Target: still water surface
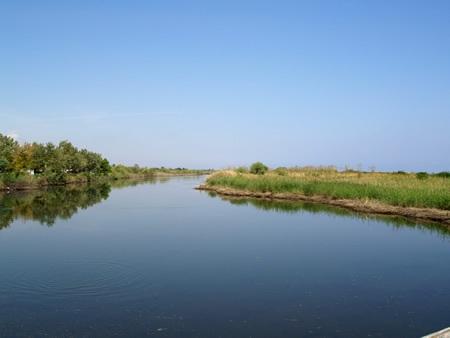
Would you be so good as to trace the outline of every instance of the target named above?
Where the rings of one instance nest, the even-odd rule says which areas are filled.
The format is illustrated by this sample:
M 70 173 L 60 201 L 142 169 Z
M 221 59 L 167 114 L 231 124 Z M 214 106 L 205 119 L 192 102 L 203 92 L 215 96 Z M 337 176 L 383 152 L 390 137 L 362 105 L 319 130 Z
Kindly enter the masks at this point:
M 450 326 L 450 233 L 443 228 L 411 223 L 395 219 L 370 218 L 319 205 L 246 200 L 224 200 L 217 196 L 193 190 L 205 177 L 177 177 L 179 178 L 139 181 L 120 181 L 107 184 L 50 189 L 46 192 L 38 191 L 0 195 L 0 336 L 78 336 L 97 337 L 108 336 L 215 337 L 346 337 L 357 336 L 416 337 Z

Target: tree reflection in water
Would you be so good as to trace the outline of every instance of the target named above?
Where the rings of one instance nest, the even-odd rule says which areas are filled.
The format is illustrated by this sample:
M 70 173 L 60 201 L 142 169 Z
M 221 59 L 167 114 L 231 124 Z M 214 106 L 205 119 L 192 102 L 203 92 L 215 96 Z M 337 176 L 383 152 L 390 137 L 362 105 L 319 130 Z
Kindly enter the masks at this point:
M 47 189 L 22 191 L 15 191 L 8 193 L 4 193 L 0 192 L 0 230 L 4 228 L 9 227 L 12 222 L 18 219 L 27 220 L 38 220 L 42 225 L 51 226 L 59 219 L 67 220 L 77 213 L 79 209 L 86 209 L 107 199 L 112 188 L 115 189 L 121 189 L 144 184 L 163 184 L 168 182 L 171 178 L 162 177 L 132 180 L 132 179 L 93 183 L 85 185 L 84 184 L 48 187 Z
M 111 190 L 111 184 L 102 182 L 86 185 L 76 185 L 56 187 L 50 187 L 45 190 L 40 190 L 4 193 L 0 194 L 0 229 L 6 228 L 14 221 L 18 219 L 39 221 L 42 225 L 51 226 L 59 219 L 65 220 L 69 219 L 78 212 L 79 209 L 86 209 L 102 201 L 107 199 Z

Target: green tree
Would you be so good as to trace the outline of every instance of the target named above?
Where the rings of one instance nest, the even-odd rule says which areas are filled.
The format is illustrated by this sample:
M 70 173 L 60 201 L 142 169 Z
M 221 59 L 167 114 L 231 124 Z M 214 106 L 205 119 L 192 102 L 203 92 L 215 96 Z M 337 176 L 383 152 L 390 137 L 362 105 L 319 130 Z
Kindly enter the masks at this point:
M 31 156 L 31 160 L 30 167 L 34 172 L 35 173 L 44 171 L 47 163 L 46 160 L 47 156 L 46 155 L 46 148 L 43 144 L 33 143 L 33 150 Z
M 15 172 L 17 172 L 23 170 L 31 169 L 32 156 L 33 150 L 34 145 L 33 145 L 29 143 L 24 143 L 23 145 L 19 146 L 15 154 L 14 155 L 13 160 L 10 165 L 11 170 Z
M 11 137 L 0 134 L 0 157 L 2 157 L 6 160 L 7 160 L 9 164 L 7 168 L 4 170 L 12 170 L 11 165 L 14 159 L 14 157 L 18 151 L 19 147 L 19 143 L 12 138 Z
M 105 158 L 101 161 L 99 169 L 100 173 L 104 174 L 105 175 L 109 173 L 111 173 L 111 167 L 108 160 Z
M 263 175 L 267 172 L 268 168 L 267 166 L 260 162 L 256 162 L 252 164 L 250 168 L 250 172 L 253 174 Z
M 83 170 L 87 164 L 86 159 L 79 152 L 77 148 L 73 146 L 70 142 L 66 141 L 61 141 L 58 146 L 62 154 L 63 166 L 65 170 L 77 173 Z
M 7 168 L 9 163 L 5 158 L 1 157 L 0 158 L 0 173 L 3 173 L 6 169 Z
M 96 171 L 99 167 L 101 163 L 102 159 L 101 155 L 93 152 L 91 152 L 85 149 L 80 150 L 81 155 L 85 158 L 86 164 L 83 170 L 83 171 L 92 172 Z
M 63 172 L 66 168 L 62 151 L 59 147 L 57 147 L 53 144 L 54 143 L 48 142 L 45 147 L 45 171 L 59 172 Z

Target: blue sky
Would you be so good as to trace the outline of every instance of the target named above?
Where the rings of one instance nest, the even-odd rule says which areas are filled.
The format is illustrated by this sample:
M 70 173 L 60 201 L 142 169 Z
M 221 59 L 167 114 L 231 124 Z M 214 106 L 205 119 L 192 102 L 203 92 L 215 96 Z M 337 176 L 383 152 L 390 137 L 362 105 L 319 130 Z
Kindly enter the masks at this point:
M 450 1 L 247 1 L 243 0 L 191 1 L 1 1 L 0 7 L 0 133 L 14 135 L 22 142 L 57 142 L 68 139 L 77 147 L 99 152 L 113 163 L 154 167 L 224 168 L 261 161 L 271 167 L 314 165 L 361 166 L 366 169 L 373 164 L 380 171 L 404 170 L 437 172 L 450 169 Z

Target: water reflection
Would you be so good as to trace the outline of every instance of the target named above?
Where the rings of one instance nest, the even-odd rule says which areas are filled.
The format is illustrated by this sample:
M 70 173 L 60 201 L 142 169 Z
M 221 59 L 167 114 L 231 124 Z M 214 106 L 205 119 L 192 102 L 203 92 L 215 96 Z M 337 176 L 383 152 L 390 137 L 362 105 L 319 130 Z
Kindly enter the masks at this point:
M 107 199 L 111 190 L 111 184 L 102 182 L 88 185 L 75 185 L 63 187 L 51 187 L 45 190 L 40 190 L 21 192 L 16 192 L 0 194 L 0 230 L 9 226 L 15 219 L 30 220 L 38 220 L 42 225 L 51 226 L 59 219 L 64 220 L 68 220 L 81 209 L 85 209 L 99 203 L 103 200 Z
M 15 191 L 8 193 L 0 193 L 0 230 L 8 227 L 14 221 L 18 219 L 25 220 L 34 220 L 39 221 L 42 225 L 51 226 L 59 219 L 63 220 L 67 220 L 74 216 L 81 209 L 86 209 L 107 199 L 112 188 L 117 189 L 121 189 L 146 184 L 163 184 L 169 182 L 170 178 L 166 177 L 130 180 L 120 180 L 104 182 L 99 182 L 86 185 L 74 185 L 51 187 L 41 190 Z
M 155 180 L 122 180 L 103 185 L 81 186 L 0 195 L 1 219 L 41 220 L 45 225 L 53 211 L 55 226 L 49 231 L 39 226 L 23 226 L 15 221 L 8 230 L 0 232 L 0 257 L 4 257 L 0 277 L 0 336 L 109 336 L 256 337 L 359 337 L 363 336 L 418 337 L 448 325 L 449 273 L 450 246 L 428 227 L 395 219 L 386 219 L 391 224 L 398 224 L 399 231 L 394 231 L 379 218 L 371 218 L 335 208 L 319 205 L 247 199 L 224 201 L 193 189 L 204 177 Z M 78 211 L 77 215 L 63 226 L 58 222 Z M 409 226 L 422 228 L 424 233 L 409 230 Z
M 139 186 L 137 185 L 150 184 L 154 185 L 157 184 L 164 184 L 170 181 L 172 179 L 169 177 L 160 177 L 156 178 L 134 179 L 128 179 L 112 181 L 110 183 L 111 187 L 117 189 L 121 189 L 125 188 Z
M 414 222 L 405 218 L 363 214 L 364 213 L 357 213 L 334 207 L 314 203 L 300 202 L 279 201 L 259 199 L 237 198 L 220 196 L 221 199 L 237 206 L 251 206 L 261 210 L 269 211 L 273 211 L 290 214 L 302 213 L 319 214 L 328 214 L 351 218 L 377 222 L 389 225 L 396 229 L 407 228 L 414 228 L 425 232 L 436 233 L 442 238 L 446 238 L 450 237 L 450 228 L 439 224 L 434 223 L 426 224 Z M 215 192 L 208 192 L 208 195 L 213 198 L 218 196 Z

